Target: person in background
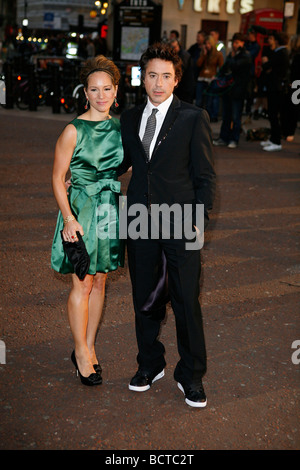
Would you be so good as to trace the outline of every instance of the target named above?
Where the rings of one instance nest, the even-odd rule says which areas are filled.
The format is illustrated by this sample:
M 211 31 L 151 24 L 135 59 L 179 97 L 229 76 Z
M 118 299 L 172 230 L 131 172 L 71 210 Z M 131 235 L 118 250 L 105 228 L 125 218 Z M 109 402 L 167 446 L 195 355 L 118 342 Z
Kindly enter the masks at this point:
M 299 97 L 297 100 L 293 99 L 293 95 L 296 89 L 291 86 L 295 81 L 300 79 L 300 35 L 294 35 L 290 38 L 290 42 L 289 46 L 290 50 L 289 58 L 290 64 L 289 77 L 288 90 L 285 96 L 285 104 L 283 110 L 284 113 L 282 125 L 282 133 L 288 143 L 294 141 L 294 136 L 297 126 L 298 121 L 300 117 L 300 108 Z
M 215 42 L 215 46 L 218 52 L 221 52 L 223 56 L 223 62 L 225 62 L 226 58 L 226 48 L 224 42 L 219 39 L 219 31 L 215 29 L 214 29 L 210 31 L 210 35 L 213 38 Z M 220 98 L 218 95 L 214 95 L 212 98 L 213 113 L 212 122 L 217 122 L 220 108 Z
M 250 54 L 252 62 L 251 71 L 251 77 L 249 81 L 248 86 L 246 97 L 246 108 L 245 110 L 247 115 L 251 115 L 252 107 L 254 100 L 256 85 L 255 64 L 255 60 L 258 55 L 260 51 L 260 46 L 256 39 L 256 32 L 252 29 L 248 30 L 247 40 L 245 46 L 246 49 Z
M 205 91 L 208 89 L 209 85 L 216 75 L 218 71 L 223 65 L 224 61 L 222 53 L 217 50 L 215 46 L 215 42 L 213 36 L 208 36 L 205 41 L 202 51 L 198 60 L 197 65 L 200 71 L 197 81 L 196 90 L 196 106 L 203 107 L 208 111 L 211 121 L 212 122 L 216 122 L 218 117 L 218 106 L 216 106 L 215 100 L 216 96 L 208 95 L 210 94 L 205 95 Z
M 289 39 L 287 34 L 283 32 L 275 32 L 274 35 L 276 45 L 273 53 L 270 58 L 264 57 L 262 60 L 267 79 L 267 87 L 268 117 L 271 128 L 270 140 L 260 142 L 264 151 L 279 151 L 282 149 L 281 140 L 281 136 L 285 102 L 285 96 L 288 90 L 289 57 L 287 47 Z
M 189 103 L 193 103 L 195 92 L 195 83 L 193 67 L 192 60 L 190 54 L 185 50 L 181 46 L 177 39 L 173 39 L 169 41 L 170 45 L 180 58 L 182 62 L 182 77 L 178 85 L 174 91 L 174 94 L 180 99 Z
M 87 40 L 86 50 L 87 54 L 87 58 L 93 58 L 95 55 L 95 47 L 94 42 L 91 37 L 88 37 Z
M 226 59 L 226 48 L 224 42 L 219 39 L 219 37 L 220 35 L 218 30 L 214 29 L 210 31 L 209 35 L 212 36 L 215 42 L 217 50 L 221 52 L 223 55 L 224 63 Z
M 268 45 L 263 46 L 262 55 L 262 63 L 261 72 L 257 80 L 257 94 L 256 99 L 254 105 L 253 119 L 257 120 L 261 117 L 264 118 L 268 118 L 267 107 L 267 76 L 265 68 L 264 70 L 263 62 L 265 61 L 264 57 L 270 58 L 273 53 L 276 46 L 275 41 L 273 34 L 268 34 Z
M 232 50 L 227 57 L 222 69 L 225 72 L 232 72 L 234 83 L 231 89 L 222 96 L 223 102 L 223 108 L 222 123 L 219 138 L 213 141 L 214 145 L 226 145 L 230 148 L 236 148 L 239 142 L 241 125 L 242 112 L 248 84 L 250 76 L 251 64 L 251 59 L 250 55 L 245 48 L 245 36 L 241 33 L 234 33 L 232 40 Z
M 162 43 L 167 43 L 168 41 L 167 31 L 165 30 L 164 29 L 163 34 L 161 40 Z
M 196 81 L 197 79 L 199 74 L 199 70 L 197 66 L 197 61 L 199 57 L 205 42 L 206 34 L 204 31 L 200 30 L 197 32 L 196 39 L 196 43 L 190 46 L 190 47 L 187 51 L 191 56 L 193 64 L 194 70 L 194 75 Z
M 173 39 L 179 40 L 179 36 L 180 36 L 178 31 L 176 30 L 171 30 L 169 36 L 169 41 Z

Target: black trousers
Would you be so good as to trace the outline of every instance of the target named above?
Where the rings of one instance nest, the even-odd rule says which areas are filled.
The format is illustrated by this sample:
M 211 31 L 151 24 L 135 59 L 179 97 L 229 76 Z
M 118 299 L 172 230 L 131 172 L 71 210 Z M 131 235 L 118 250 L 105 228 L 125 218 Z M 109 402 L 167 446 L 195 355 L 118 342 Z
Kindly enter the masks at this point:
M 282 127 L 281 127 L 283 119 L 284 107 L 284 93 L 280 91 L 275 92 L 270 92 L 267 94 L 268 104 L 268 115 L 271 128 L 271 132 L 270 139 L 271 142 L 277 145 L 281 145 L 281 137 Z
M 163 368 L 166 364 L 164 355 L 165 349 L 159 338 L 161 323 L 164 319 L 166 310 L 165 306 L 148 312 L 143 312 L 143 307 L 149 295 L 157 284 L 162 262 L 162 251 L 167 259 L 168 284 L 169 292 L 172 308 L 174 312 L 176 324 L 177 342 L 180 359 L 174 371 L 175 380 L 191 385 L 196 385 L 202 378 L 206 371 L 206 352 L 201 309 L 199 301 L 199 284 L 201 268 L 200 250 L 185 250 L 185 240 L 170 239 L 164 240 L 140 239 L 136 240 L 128 239 L 127 243 L 129 267 L 133 291 L 133 300 L 135 312 L 135 320 L 138 351 L 137 359 L 139 367 L 147 371 L 152 371 L 157 367 Z

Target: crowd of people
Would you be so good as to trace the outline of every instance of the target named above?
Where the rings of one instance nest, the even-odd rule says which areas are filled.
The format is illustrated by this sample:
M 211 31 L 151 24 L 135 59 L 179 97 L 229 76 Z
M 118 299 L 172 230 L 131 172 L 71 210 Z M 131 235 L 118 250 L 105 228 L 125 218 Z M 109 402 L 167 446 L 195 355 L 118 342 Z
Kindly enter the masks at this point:
M 268 117 L 271 130 L 271 135 L 269 139 L 262 142 L 262 146 L 265 151 L 277 151 L 282 149 L 281 138 L 289 142 L 293 140 L 299 117 L 299 106 L 292 102 L 291 96 L 293 92 L 292 84 L 297 78 L 297 72 L 300 68 L 300 35 L 295 35 L 290 38 L 283 32 L 266 32 L 267 43 L 262 46 L 257 42 L 257 31 L 255 27 L 250 29 L 246 35 L 239 33 L 234 34 L 231 41 L 231 49 L 228 55 L 224 43 L 220 40 L 218 31 L 214 30 L 207 32 L 201 30 L 197 32 L 196 43 L 185 50 L 180 46 L 179 33 L 175 30 L 171 31 L 168 40 L 182 59 L 183 67 L 183 78 L 175 93 L 181 99 L 206 109 L 210 117 L 211 122 L 217 122 L 221 114 L 222 122 L 219 138 L 214 141 L 214 145 L 226 145 L 231 148 L 236 148 L 239 142 L 243 113 L 255 120 Z M 261 66 L 259 70 L 256 66 L 256 59 L 259 55 L 261 59 Z M 215 85 L 221 76 L 223 80 L 223 87 Z M 226 77 L 232 81 L 227 87 Z
M 277 151 L 282 149 L 281 142 L 282 138 L 289 142 L 293 140 L 299 117 L 299 106 L 292 102 L 292 84 L 298 77 L 300 50 L 300 35 L 289 37 L 285 32 L 269 32 L 266 36 L 265 44 L 261 46 L 257 40 L 257 30 L 253 26 L 247 34 L 235 33 L 231 39 L 231 49 L 228 54 L 225 44 L 221 41 L 217 30 L 205 31 L 197 31 L 196 42 L 186 50 L 182 47 L 178 31 L 172 30 L 168 37 L 165 31 L 162 42 L 170 45 L 182 60 L 182 79 L 173 92 L 182 100 L 206 109 L 212 122 L 217 122 L 221 116 L 222 122 L 219 138 L 214 141 L 214 145 L 226 145 L 233 149 L 238 146 L 241 129 L 243 113 L 255 120 L 261 117 L 269 119 L 271 134 L 268 140 L 261 143 L 265 151 Z M 6 45 L 6 57 L 11 58 L 19 55 L 24 62 L 33 54 L 42 52 L 47 55 L 65 56 L 71 38 L 63 34 L 50 35 L 43 50 L 37 42 L 21 42 L 17 44 L 12 42 Z M 101 55 L 107 56 L 107 42 L 98 36 L 87 35 L 83 37 L 78 36 L 74 40 L 77 45 L 77 56 L 82 59 L 86 59 Z M 226 86 L 225 77 L 231 77 L 231 86 Z M 260 67 L 257 68 L 256 57 L 260 57 Z M 224 89 L 219 83 L 220 76 L 223 81 Z

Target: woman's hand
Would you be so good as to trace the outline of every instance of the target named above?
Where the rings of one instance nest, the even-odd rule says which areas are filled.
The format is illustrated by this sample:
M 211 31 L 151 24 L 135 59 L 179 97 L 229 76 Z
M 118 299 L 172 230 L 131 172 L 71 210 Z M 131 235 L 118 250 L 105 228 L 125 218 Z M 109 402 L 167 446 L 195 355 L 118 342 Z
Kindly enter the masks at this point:
M 64 240 L 68 242 L 74 242 L 78 241 L 77 234 L 76 235 L 77 230 L 83 237 L 84 234 L 82 226 L 75 220 L 73 220 L 66 223 L 62 232 Z

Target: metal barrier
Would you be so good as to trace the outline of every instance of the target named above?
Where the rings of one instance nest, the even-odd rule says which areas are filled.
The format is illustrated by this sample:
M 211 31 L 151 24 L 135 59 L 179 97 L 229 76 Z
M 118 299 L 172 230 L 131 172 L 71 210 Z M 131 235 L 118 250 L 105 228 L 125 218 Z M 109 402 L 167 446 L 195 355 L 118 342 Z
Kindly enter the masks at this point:
M 73 62 L 62 57 L 54 57 L 36 56 L 29 62 L 20 64 L 19 61 L 5 63 L 3 69 L 5 80 L 5 108 L 10 109 L 15 105 L 20 109 L 24 110 L 37 111 L 39 106 L 44 105 L 51 106 L 52 112 L 56 114 L 61 112 L 62 107 L 66 113 L 71 113 L 77 111 L 78 115 L 84 112 L 82 105 L 82 97 L 73 93 L 79 83 L 79 73 L 82 65 L 82 61 Z M 129 66 L 123 63 L 118 64 L 121 72 L 121 79 L 119 84 L 117 97 L 119 105 L 117 109 L 113 110 L 116 114 L 120 114 L 124 110 L 144 101 L 143 88 L 131 86 L 127 69 Z

